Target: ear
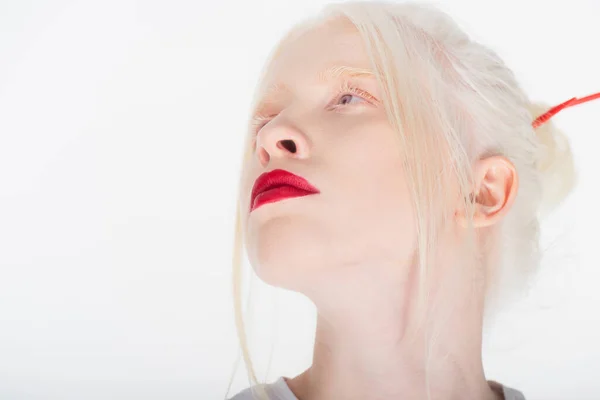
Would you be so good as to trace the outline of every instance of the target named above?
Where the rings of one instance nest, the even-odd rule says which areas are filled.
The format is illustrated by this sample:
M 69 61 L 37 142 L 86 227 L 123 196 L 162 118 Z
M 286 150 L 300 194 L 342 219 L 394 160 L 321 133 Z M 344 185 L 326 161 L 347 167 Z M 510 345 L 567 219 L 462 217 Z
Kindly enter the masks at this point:
M 474 207 L 473 223 L 475 227 L 483 227 L 492 225 L 502 219 L 508 212 L 512 206 L 516 197 L 519 183 L 517 173 L 513 164 L 505 156 L 495 155 L 477 161 L 474 167 L 474 190 L 471 194 L 471 200 L 474 201 Z M 463 206 L 459 205 L 455 215 L 459 224 L 464 227 L 467 227 L 467 219 Z

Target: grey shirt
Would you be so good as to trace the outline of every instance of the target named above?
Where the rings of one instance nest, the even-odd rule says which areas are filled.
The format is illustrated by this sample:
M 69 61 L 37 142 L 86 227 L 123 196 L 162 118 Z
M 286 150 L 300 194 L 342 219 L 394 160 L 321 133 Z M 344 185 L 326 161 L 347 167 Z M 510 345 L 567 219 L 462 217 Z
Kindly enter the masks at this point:
M 270 400 L 298 400 L 288 386 L 282 375 L 275 382 L 264 385 L 265 388 L 269 396 Z M 524 394 L 515 389 L 503 385 L 494 381 L 488 381 L 493 390 L 503 394 L 505 400 L 525 400 Z M 258 393 L 256 397 L 252 397 L 252 388 L 247 388 L 227 400 L 259 400 Z

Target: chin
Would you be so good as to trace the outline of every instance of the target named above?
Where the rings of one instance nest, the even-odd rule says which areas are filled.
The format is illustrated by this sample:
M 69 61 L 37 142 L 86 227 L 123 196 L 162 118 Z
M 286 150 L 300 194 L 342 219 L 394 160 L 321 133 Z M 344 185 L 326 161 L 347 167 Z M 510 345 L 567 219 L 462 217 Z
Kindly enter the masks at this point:
M 296 290 L 301 276 L 298 276 L 305 271 L 300 271 L 294 266 L 282 262 L 275 265 L 268 263 L 258 263 L 258 265 L 253 268 L 258 278 L 267 285 L 284 289 L 292 290 Z

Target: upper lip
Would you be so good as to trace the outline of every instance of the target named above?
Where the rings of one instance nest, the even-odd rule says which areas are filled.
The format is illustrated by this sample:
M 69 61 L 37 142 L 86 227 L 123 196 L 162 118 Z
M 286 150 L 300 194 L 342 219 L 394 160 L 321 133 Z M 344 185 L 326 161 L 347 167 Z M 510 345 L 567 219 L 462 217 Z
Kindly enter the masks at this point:
M 251 202 L 253 203 L 256 196 L 262 192 L 278 186 L 293 186 L 308 192 L 319 193 L 319 190 L 312 185 L 305 179 L 288 171 L 280 169 L 277 169 L 261 174 L 256 180 L 253 187 L 251 197 Z

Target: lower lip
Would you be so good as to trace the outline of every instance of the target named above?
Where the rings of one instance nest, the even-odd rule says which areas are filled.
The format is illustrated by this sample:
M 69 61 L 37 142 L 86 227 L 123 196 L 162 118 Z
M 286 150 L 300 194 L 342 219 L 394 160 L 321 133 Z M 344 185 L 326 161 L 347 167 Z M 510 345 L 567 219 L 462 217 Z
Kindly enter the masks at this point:
M 274 202 L 288 198 L 299 197 L 314 194 L 314 192 L 305 191 L 296 187 L 290 186 L 281 186 L 263 192 L 257 195 L 254 200 L 251 210 L 252 211 L 262 205 Z

